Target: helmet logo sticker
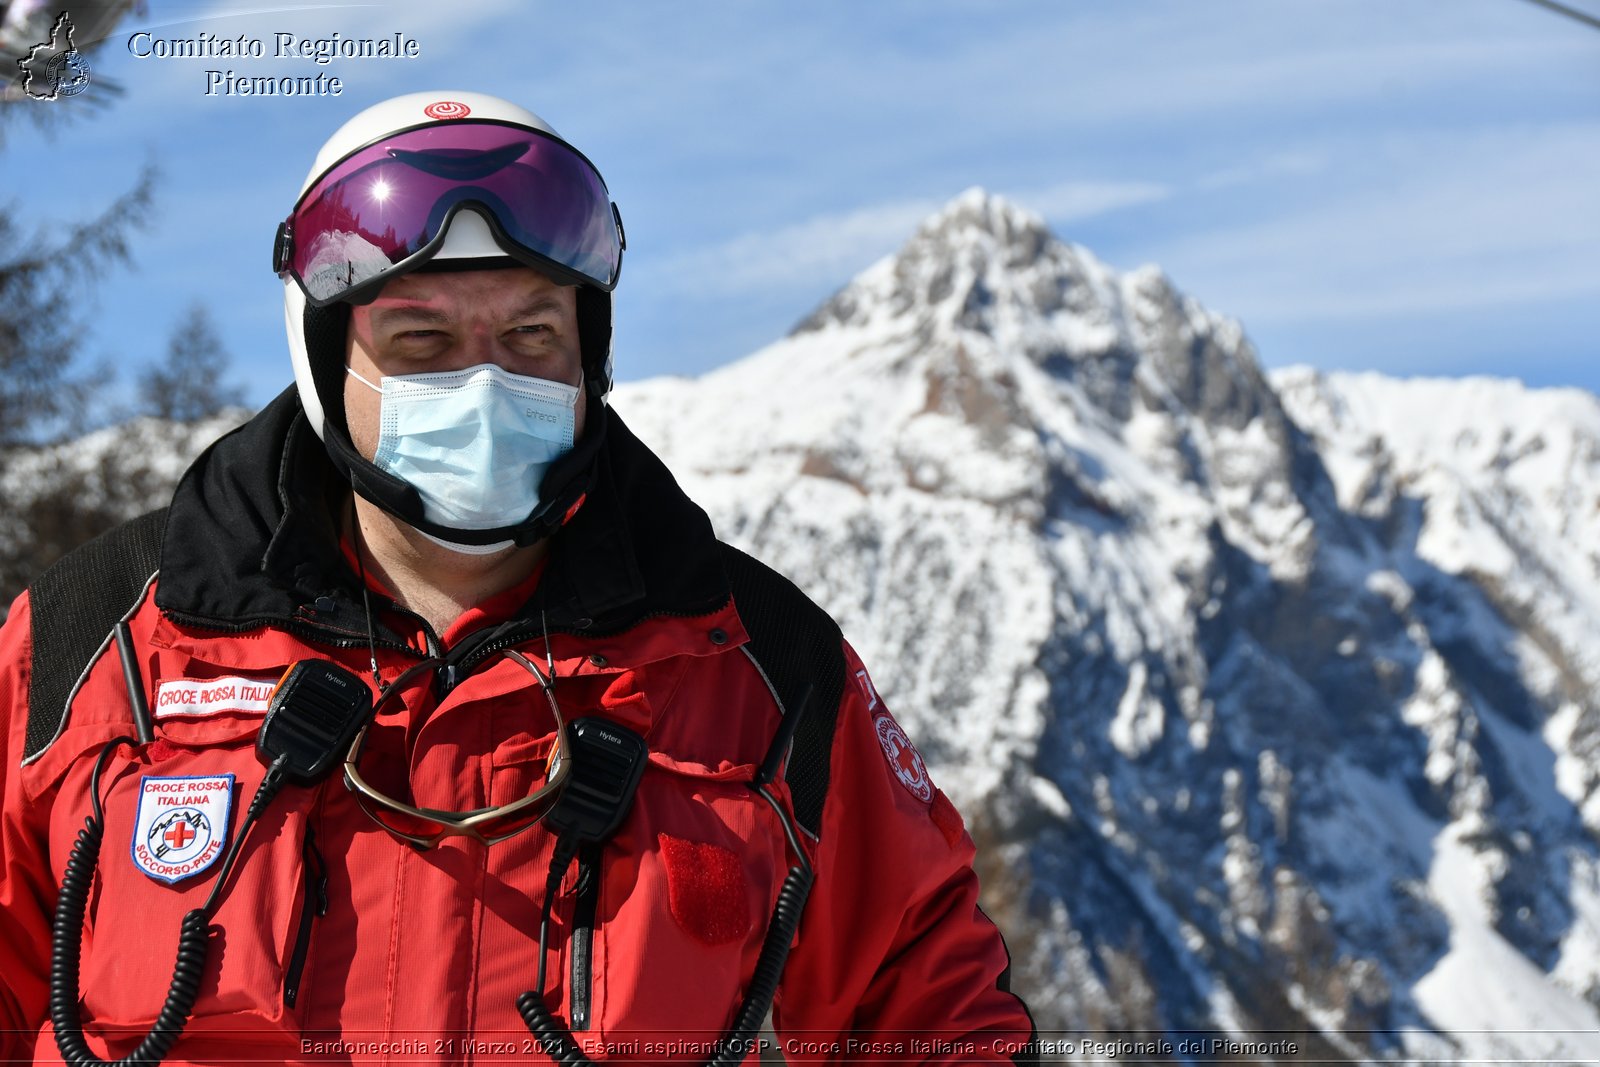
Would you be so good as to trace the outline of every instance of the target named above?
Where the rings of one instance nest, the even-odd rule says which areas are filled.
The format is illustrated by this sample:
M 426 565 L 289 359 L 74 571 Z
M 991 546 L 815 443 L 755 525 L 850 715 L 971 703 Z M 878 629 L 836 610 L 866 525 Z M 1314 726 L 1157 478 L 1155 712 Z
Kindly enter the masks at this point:
M 232 773 L 212 776 L 142 777 L 130 853 L 136 866 L 151 878 L 171 884 L 205 871 L 222 855 L 227 837 L 234 781 Z
M 467 117 L 471 110 L 466 104 L 455 101 L 436 101 L 424 107 L 424 113 L 429 117 L 436 120 L 453 120 Z
M 926 803 L 933 800 L 933 788 L 923 760 L 903 730 L 888 713 L 875 716 L 873 724 L 879 741 L 891 769 L 903 786 L 917 799 Z

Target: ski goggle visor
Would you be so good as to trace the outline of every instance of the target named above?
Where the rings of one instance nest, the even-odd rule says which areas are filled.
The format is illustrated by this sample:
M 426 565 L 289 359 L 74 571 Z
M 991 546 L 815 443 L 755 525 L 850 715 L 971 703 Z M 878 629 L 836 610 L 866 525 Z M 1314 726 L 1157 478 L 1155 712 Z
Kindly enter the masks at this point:
M 476 206 L 506 254 L 572 284 L 588 283 L 608 292 L 616 285 L 625 240 L 620 219 L 599 174 L 584 156 L 561 140 L 539 131 L 502 122 L 469 120 L 423 126 L 384 138 L 343 158 L 307 189 L 277 233 L 273 270 L 294 276 L 313 306 L 371 300 L 387 279 L 416 269 L 436 253 L 451 219 L 461 210 Z

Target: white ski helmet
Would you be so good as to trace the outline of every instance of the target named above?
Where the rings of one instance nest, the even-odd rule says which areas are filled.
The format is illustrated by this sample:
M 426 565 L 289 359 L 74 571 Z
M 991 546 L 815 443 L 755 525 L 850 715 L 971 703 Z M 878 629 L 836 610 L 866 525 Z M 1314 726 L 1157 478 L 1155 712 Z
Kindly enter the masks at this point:
M 586 482 L 604 420 L 597 416 L 612 383 L 612 297 L 625 245 L 620 216 L 594 166 L 538 115 L 501 99 L 467 90 L 404 94 L 368 108 L 341 126 L 321 148 L 274 243 L 273 267 L 283 280 L 286 331 L 301 404 L 334 463 L 361 495 L 427 533 L 458 543 L 486 545 L 512 539 L 525 544 L 549 533 Z M 426 521 L 416 491 L 366 461 L 349 440 L 342 401 L 349 306 L 372 301 L 390 278 L 422 269 L 476 269 L 530 265 L 563 284 L 576 284 L 580 349 L 593 429 L 545 481 L 570 482 L 578 491 L 549 493 L 536 513 L 515 527 L 483 531 L 455 531 Z

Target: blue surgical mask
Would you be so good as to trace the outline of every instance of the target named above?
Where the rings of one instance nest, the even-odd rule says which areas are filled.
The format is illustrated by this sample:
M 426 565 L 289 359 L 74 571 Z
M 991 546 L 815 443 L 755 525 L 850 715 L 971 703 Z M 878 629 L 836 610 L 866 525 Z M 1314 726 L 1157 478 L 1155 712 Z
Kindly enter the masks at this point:
M 458 371 L 386 376 L 378 387 L 350 368 L 350 375 L 381 394 L 380 429 L 374 465 L 413 486 L 422 497 L 425 518 L 438 525 L 463 530 L 483 530 L 516 525 L 528 517 L 540 503 L 539 488 L 550 465 L 573 446 L 578 387 L 544 379 L 513 374 L 489 363 Z M 484 555 L 514 544 L 510 540 L 491 545 L 475 546 L 439 541 L 455 551 Z

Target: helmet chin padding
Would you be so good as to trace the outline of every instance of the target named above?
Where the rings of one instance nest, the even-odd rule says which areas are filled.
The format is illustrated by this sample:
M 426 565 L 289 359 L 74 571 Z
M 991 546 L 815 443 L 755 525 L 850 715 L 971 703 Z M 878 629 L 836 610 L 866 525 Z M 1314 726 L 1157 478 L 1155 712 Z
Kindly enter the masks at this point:
M 591 396 L 602 401 L 612 387 L 612 295 L 588 285 L 579 285 L 576 300 L 581 359 L 586 386 Z
M 319 309 L 306 302 L 303 314 L 303 337 L 315 390 L 322 407 L 324 424 L 348 439 L 348 426 L 344 402 L 344 383 L 346 375 L 346 357 L 351 308 L 347 303 L 336 303 Z

